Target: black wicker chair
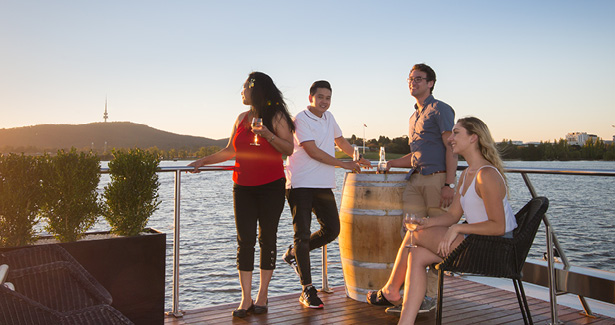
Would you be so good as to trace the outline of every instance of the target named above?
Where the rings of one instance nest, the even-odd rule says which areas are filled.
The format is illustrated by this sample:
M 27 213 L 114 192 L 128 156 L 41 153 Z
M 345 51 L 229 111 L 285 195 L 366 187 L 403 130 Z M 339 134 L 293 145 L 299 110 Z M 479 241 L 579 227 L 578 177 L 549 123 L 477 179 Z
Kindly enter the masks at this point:
M 108 290 L 103 286 L 77 261 L 64 248 L 59 245 L 50 244 L 52 245 L 41 245 L 17 249 L 0 253 L 0 264 L 7 264 L 13 272 L 23 268 L 33 267 L 60 261 L 67 261 L 75 267 L 75 271 L 80 273 L 91 283 L 104 299 L 104 303 L 112 304 L 112 297 Z
M 525 323 L 533 324 L 522 283 L 522 269 L 540 224 L 548 207 L 548 199 L 544 197 L 537 197 L 528 202 L 516 215 L 518 227 L 513 231 L 513 238 L 504 238 L 500 236 L 492 236 L 470 235 L 440 263 L 436 265 L 439 275 L 437 312 L 436 313 L 436 324 L 441 324 L 442 318 L 443 276 L 444 271 L 492 277 L 510 278 L 513 282 L 521 312 Z
M 6 281 L 14 285 L 15 291 L 0 284 L 0 324 L 132 324 L 132 322 L 118 311 L 110 306 L 112 296 L 91 275 L 62 248 L 58 246 L 36 247 L 16 250 L 0 254 L 0 264 L 10 265 Z

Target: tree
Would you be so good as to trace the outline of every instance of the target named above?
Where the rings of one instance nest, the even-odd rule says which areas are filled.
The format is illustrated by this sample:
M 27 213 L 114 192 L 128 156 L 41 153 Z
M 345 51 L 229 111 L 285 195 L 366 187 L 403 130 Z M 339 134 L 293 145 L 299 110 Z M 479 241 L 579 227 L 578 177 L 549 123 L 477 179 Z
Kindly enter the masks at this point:
M 78 153 L 74 147 L 68 152 L 61 150 L 53 157 L 48 157 L 43 179 L 43 187 L 45 194 L 45 203 L 41 210 L 41 215 L 47 222 L 46 230 L 53 234 L 60 242 L 71 242 L 80 239 L 96 222 L 101 211 L 101 206 L 98 200 L 97 188 L 100 178 L 100 160 L 93 152 L 85 153 Z

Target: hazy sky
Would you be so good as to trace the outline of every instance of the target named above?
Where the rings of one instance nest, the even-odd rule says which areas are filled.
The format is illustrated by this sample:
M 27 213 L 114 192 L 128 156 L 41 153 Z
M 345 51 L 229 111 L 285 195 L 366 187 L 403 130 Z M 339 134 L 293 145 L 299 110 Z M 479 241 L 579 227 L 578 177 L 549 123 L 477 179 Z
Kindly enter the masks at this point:
M 250 71 L 269 73 L 283 93 L 293 116 L 308 105 L 308 88 L 315 79 L 328 79 L 333 85 L 332 111 L 346 136 L 395 137 L 407 134 L 407 122 L 415 103 L 405 81 L 412 65 L 423 61 L 434 68 L 438 78 L 433 95 L 454 107 L 457 117 L 473 115 L 485 120 L 496 139 L 531 141 L 558 139 L 573 131 L 589 132 L 610 141 L 615 130 L 615 1 L 285 1 L 62 1 L 0 0 L 0 129 L 39 124 L 81 124 L 102 121 L 106 95 L 108 99 L 109 121 L 129 121 L 176 133 L 208 137 L 216 139 L 228 137 L 237 114 L 247 109 L 240 100 L 241 87 Z

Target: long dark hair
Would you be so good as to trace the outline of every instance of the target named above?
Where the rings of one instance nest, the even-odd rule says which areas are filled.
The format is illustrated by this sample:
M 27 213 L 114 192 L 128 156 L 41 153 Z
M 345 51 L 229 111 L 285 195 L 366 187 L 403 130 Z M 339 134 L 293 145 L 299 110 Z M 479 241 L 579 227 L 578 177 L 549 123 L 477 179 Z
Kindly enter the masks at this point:
M 282 113 L 292 131 L 295 130 L 294 124 L 280 90 L 275 85 L 272 79 L 267 74 L 260 72 L 251 72 L 248 77 L 248 87 L 252 88 L 250 99 L 251 101 L 251 109 L 254 115 L 263 119 L 263 124 L 274 133 L 273 122 L 273 118 L 278 112 Z

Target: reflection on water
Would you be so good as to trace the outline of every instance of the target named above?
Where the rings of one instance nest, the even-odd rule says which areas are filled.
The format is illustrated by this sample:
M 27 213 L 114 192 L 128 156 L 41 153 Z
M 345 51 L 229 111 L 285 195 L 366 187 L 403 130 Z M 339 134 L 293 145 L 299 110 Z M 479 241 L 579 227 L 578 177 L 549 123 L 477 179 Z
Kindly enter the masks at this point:
M 236 236 L 233 212 L 231 171 L 216 171 L 197 174 L 182 174 L 181 205 L 180 309 L 189 309 L 240 301 L 241 295 L 235 262 L 236 248 Z M 528 175 L 538 194 L 549 198 L 550 204 L 548 215 L 564 251 L 572 264 L 615 272 L 615 258 L 609 253 L 615 245 L 613 230 L 615 224 L 615 208 L 612 201 L 615 196 L 615 177 L 601 177 L 547 175 Z M 174 173 L 160 173 L 160 196 L 162 203 L 147 225 L 167 233 L 167 264 L 166 309 L 171 310 Z M 278 262 L 270 288 L 270 296 L 288 293 L 300 293 L 300 283 L 297 275 L 281 258 L 288 245 L 292 243 L 293 232 L 290 212 L 287 205 L 281 217 L 278 233 Z M 615 169 L 615 162 L 515 162 L 507 162 L 508 167 Z M 521 208 L 531 197 L 520 175 L 509 173 L 510 201 L 515 211 Z M 328 245 L 330 287 L 343 285 L 343 278 L 337 240 Z M 544 227 L 541 227 L 530 253 L 531 258 L 541 258 L 545 248 Z M 320 249 L 312 252 L 312 275 L 316 286 L 320 288 L 321 270 Z M 334 192 L 339 205 L 342 190 L 344 170 L 336 169 L 337 188 Z M 185 166 L 188 162 L 163 162 L 162 166 Z M 253 291 L 256 295 L 259 269 L 255 269 Z M 100 222 L 95 230 L 108 230 L 106 222 Z M 108 182 L 108 175 L 102 175 L 100 189 Z M 318 225 L 314 218 L 313 229 L 317 229 Z

